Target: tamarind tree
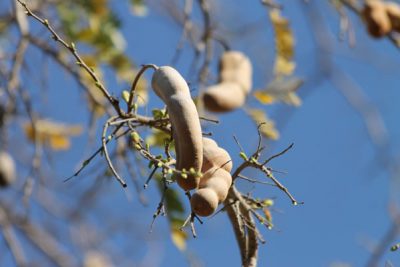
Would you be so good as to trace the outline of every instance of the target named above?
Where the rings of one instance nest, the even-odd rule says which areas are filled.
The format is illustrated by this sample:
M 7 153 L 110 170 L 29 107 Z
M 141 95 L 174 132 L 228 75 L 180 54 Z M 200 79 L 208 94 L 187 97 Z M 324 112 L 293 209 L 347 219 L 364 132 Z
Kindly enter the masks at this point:
M 398 235 L 400 231 L 400 213 L 398 209 L 399 145 L 398 105 L 395 101 L 399 98 L 398 81 L 400 35 L 400 2 L 378 0 L 264 0 L 258 1 L 186 0 L 124 0 L 118 1 L 2 0 L 0 4 L 0 204 L 0 266 L 336 266 L 400 266 Z

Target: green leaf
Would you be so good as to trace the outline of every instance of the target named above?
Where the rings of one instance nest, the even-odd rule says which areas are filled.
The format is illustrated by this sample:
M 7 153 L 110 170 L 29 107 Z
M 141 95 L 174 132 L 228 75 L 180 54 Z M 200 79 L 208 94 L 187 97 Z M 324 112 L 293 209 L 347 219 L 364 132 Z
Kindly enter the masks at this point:
M 170 139 L 170 135 L 162 131 L 155 129 L 153 129 L 153 133 L 151 135 L 147 136 L 146 141 L 150 146 L 155 146 L 164 147 L 166 140 L 168 140 Z M 173 149 L 174 147 L 172 142 L 169 149 Z
M 248 159 L 247 155 L 243 152 L 240 152 L 239 155 L 243 160 L 247 161 Z
M 393 245 L 390 250 L 393 252 L 398 250 L 400 247 L 400 243 Z
M 129 103 L 130 93 L 129 91 L 125 90 L 123 90 L 121 94 L 123 99 L 126 103 Z

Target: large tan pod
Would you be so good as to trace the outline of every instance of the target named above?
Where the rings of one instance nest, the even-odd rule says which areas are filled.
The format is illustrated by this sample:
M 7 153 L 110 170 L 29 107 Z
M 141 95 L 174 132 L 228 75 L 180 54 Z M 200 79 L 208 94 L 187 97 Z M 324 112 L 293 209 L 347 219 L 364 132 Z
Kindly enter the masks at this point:
M 230 156 L 228 152 L 224 149 L 218 146 L 218 145 L 213 139 L 209 138 L 203 138 L 203 159 L 202 172 L 204 173 L 208 170 L 214 166 L 225 169 L 229 173 L 232 169 L 232 161 Z
M 220 61 L 220 82 L 233 82 L 239 84 L 247 95 L 250 91 L 252 86 L 252 66 L 250 61 L 247 56 L 245 56 L 242 52 L 236 51 L 228 51 L 223 54 Z
M 209 87 L 204 93 L 203 97 L 204 105 L 207 110 L 215 112 L 227 112 L 239 108 L 243 106 L 246 100 L 246 94 L 244 94 L 242 89 L 239 84 L 231 82 L 225 82 Z
M 207 171 L 206 173 L 201 179 L 199 188 L 212 188 L 217 194 L 220 202 L 224 201 L 227 195 L 229 188 L 230 187 L 232 182 L 232 178 L 229 172 L 228 172 L 224 169 L 218 167 L 214 167 Z
M 386 13 L 388 14 L 391 24 L 391 30 L 393 30 L 399 32 L 400 32 L 400 5 L 396 3 L 392 2 L 386 2 L 385 5 Z
M 230 187 L 232 182 L 232 178 L 229 172 L 221 168 L 213 167 L 206 172 L 201 179 L 199 189 L 192 195 L 191 202 L 191 207 L 193 211 L 200 216 L 208 216 L 214 213 L 217 208 L 219 203 L 223 202 L 226 198 Z
M 246 98 L 252 87 L 252 68 L 250 60 L 242 53 L 238 51 L 228 51 L 221 56 L 219 68 L 219 83 L 215 85 L 208 87 L 203 94 L 203 101 L 206 108 L 207 109 L 214 112 L 226 112 L 234 110 L 244 105 Z
M 367 25 L 367 29 L 371 36 L 378 38 L 382 37 L 386 35 L 390 32 L 392 27 L 390 22 L 389 15 L 387 14 L 385 5 L 383 2 L 376 0 L 370 0 L 365 3 L 362 13 L 364 19 Z
M 164 101 L 167 107 L 172 127 L 177 160 L 176 168 L 179 170 L 195 168 L 196 173 L 200 171 L 202 166 L 203 158 L 202 133 L 198 113 L 195 105 L 191 97 L 189 88 L 183 77 L 173 68 L 169 66 L 164 66 L 156 69 L 152 78 L 152 87 L 157 95 Z M 200 177 L 188 174 L 188 178 L 184 178 L 180 175 L 174 175 L 180 187 L 186 191 L 198 188 Z
M 14 160 L 12 158 L 7 152 L 0 151 L 0 186 L 3 187 L 7 187 L 16 181 L 16 172 Z
M 213 189 L 209 188 L 205 188 L 203 189 L 199 189 L 196 193 L 192 195 L 191 200 L 191 206 L 192 210 L 196 215 L 201 216 L 209 216 L 213 214 L 216 210 L 218 206 L 219 202 L 218 197 L 216 193 Z
M 203 138 L 203 168 L 202 166 L 203 175 L 201 178 L 199 188 L 192 196 L 191 201 L 191 207 L 194 213 L 200 216 L 209 216 L 215 212 L 219 204 L 225 200 L 229 191 L 229 189 L 232 183 L 232 178 L 230 172 L 232 168 L 231 156 L 213 140 L 209 138 Z

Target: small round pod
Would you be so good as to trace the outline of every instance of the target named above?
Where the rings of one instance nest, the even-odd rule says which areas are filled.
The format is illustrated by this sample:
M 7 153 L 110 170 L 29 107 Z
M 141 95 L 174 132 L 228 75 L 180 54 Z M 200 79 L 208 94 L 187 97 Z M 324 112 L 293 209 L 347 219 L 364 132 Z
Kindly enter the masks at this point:
M 203 97 L 204 106 L 205 106 L 207 110 L 214 112 L 227 112 L 239 108 L 245 104 L 246 98 L 246 94 L 243 93 L 243 89 L 239 84 L 232 82 L 225 82 L 212 86 L 208 87 L 208 89 L 204 92 Z
M 195 105 L 191 97 L 189 87 L 184 79 L 177 70 L 169 66 L 163 66 L 156 69 L 152 77 L 152 87 L 157 95 L 162 99 L 167 106 L 169 117 L 171 123 L 177 159 L 176 167 L 179 171 L 184 169 L 189 170 L 192 168 L 197 172 L 201 170 L 203 158 L 202 133 L 198 113 Z M 184 178 L 180 175 L 175 175 L 178 185 L 186 191 L 198 188 L 200 177 L 188 174 L 188 178 Z
M 204 189 L 200 189 L 194 194 L 193 194 L 190 201 L 192 210 L 196 215 L 205 217 L 209 216 L 215 212 L 217 208 L 219 203 L 218 198 L 218 196 L 215 191 L 209 188 L 202 188 Z
M 396 3 L 392 2 L 386 2 L 385 4 L 385 8 L 390 20 L 391 24 L 391 28 L 393 31 L 400 32 L 400 5 Z
M 16 172 L 14 160 L 12 158 L 7 152 L 1 151 L 0 152 L 0 187 L 7 187 L 16 181 Z
M 392 30 L 391 22 L 387 13 L 385 4 L 383 2 L 375 0 L 370 0 L 366 2 L 362 11 L 362 15 L 367 25 L 368 32 L 371 36 L 376 38 L 380 38 L 388 34 Z
M 204 173 L 208 170 L 214 166 L 225 169 L 229 173 L 232 169 L 232 161 L 230 156 L 228 152 L 224 149 L 218 146 L 218 145 L 213 139 L 209 138 L 203 138 L 203 159 L 202 172 Z

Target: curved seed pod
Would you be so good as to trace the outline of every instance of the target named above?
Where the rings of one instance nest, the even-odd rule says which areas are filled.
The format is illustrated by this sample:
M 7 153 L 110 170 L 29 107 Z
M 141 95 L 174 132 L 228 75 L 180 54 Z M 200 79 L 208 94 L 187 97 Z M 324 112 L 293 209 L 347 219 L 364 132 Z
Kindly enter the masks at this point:
M 217 208 L 219 203 L 217 194 L 216 193 L 213 189 L 207 188 L 203 188 L 205 189 L 199 189 L 196 193 L 192 195 L 191 200 L 191 207 L 193 212 L 199 216 L 209 216 L 214 213 Z
M 209 138 L 203 138 L 203 161 L 202 170 L 200 170 L 204 173 L 208 170 L 214 166 L 225 169 L 229 173 L 232 169 L 232 161 L 230 157 L 230 156 L 226 150 L 218 146 L 216 142 L 213 139 Z
M 229 172 L 228 172 L 224 169 L 217 167 L 213 167 L 202 177 L 199 188 L 211 188 L 217 193 L 219 201 L 222 202 L 226 197 L 228 193 L 229 187 L 230 187 L 232 182 L 232 178 Z
M 236 51 L 228 51 L 223 54 L 220 61 L 220 82 L 233 82 L 239 84 L 242 88 L 246 94 L 250 92 L 252 85 L 252 66 L 250 61 L 247 56 L 245 56 L 242 52 Z
M 377 39 L 386 35 L 390 32 L 392 28 L 390 20 L 386 10 L 385 4 L 382 1 L 371 0 L 366 2 L 364 7 L 362 11 L 362 14 L 365 20 L 369 34 Z
M 203 98 L 205 107 L 210 111 L 217 112 L 227 112 L 238 108 L 244 105 L 247 96 L 243 93 L 243 89 L 237 83 L 227 82 L 222 83 L 209 87 L 204 93 Z
M 152 87 L 157 95 L 164 101 L 167 107 L 172 128 L 177 160 L 176 168 L 179 170 L 194 168 L 196 172 L 201 170 L 203 158 L 202 133 L 198 113 L 193 100 L 191 99 L 189 87 L 183 77 L 173 68 L 169 66 L 164 66 L 156 69 L 152 77 Z M 186 179 L 177 174 L 175 177 L 180 187 L 186 191 L 198 188 L 200 177 L 189 175 Z
M 220 60 L 219 72 L 219 83 L 213 86 L 207 88 L 203 96 L 203 100 L 206 108 L 211 111 L 216 112 L 226 112 L 241 107 L 245 103 L 246 97 L 250 91 L 252 86 L 252 68 L 250 60 L 242 53 L 238 51 L 228 51 L 223 54 Z
M 217 210 L 218 204 L 225 200 L 232 182 L 232 178 L 229 172 L 221 168 L 213 167 L 206 172 L 201 179 L 200 184 L 200 189 L 195 192 L 192 196 L 191 201 L 191 208 L 197 215 L 202 216 L 208 216 L 212 214 Z
M 229 172 L 232 170 L 232 164 L 230 156 L 225 150 L 219 147 L 215 141 L 209 138 L 203 138 L 203 163 L 202 170 L 204 173 L 200 181 L 199 189 L 193 194 L 190 202 L 193 212 L 200 216 L 208 216 L 212 214 L 216 211 L 218 204 L 225 200 L 232 182 L 232 178 Z
M 391 24 L 391 29 L 395 31 L 400 32 L 400 5 L 396 3 L 392 2 L 386 2 L 385 5 L 386 13 L 388 14 Z
M 0 151 L 0 187 L 6 187 L 12 184 L 16 179 L 16 173 L 14 160 L 12 158 L 8 153 Z

